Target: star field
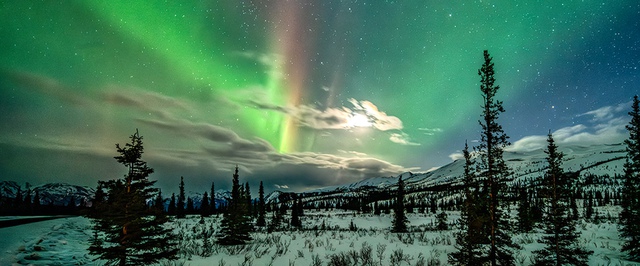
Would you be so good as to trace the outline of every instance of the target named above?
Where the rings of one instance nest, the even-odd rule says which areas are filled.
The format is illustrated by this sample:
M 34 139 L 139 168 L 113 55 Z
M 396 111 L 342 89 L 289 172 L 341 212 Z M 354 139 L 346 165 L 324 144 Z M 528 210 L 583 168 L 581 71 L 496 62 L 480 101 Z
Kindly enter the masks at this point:
M 225 186 L 236 163 L 250 183 L 263 180 L 275 190 L 276 185 L 298 190 L 356 181 L 361 178 L 396 175 L 404 171 L 422 171 L 448 163 L 468 139 L 471 143 L 478 138 L 481 97 L 477 72 L 485 49 L 494 57 L 500 97 L 507 111 L 499 118 L 516 149 L 531 135 L 544 135 L 550 130 L 566 134 L 558 137 L 559 144 L 584 144 L 621 141 L 625 136 L 626 108 L 632 96 L 638 93 L 640 58 L 640 4 L 636 1 L 465 1 L 461 2 L 431 1 L 217 1 L 146 2 L 114 1 L 4 1 L 0 6 L 0 145 L 0 174 L 7 180 L 37 183 L 59 181 L 94 186 L 97 180 L 109 179 L 122 174 L 114 160 L 114 143 L 124 143 L 137 127 L 145 138 L 148 160 L 160 187 L 173 187 L 182 174 L 193 189 L 205 186 L 213 180 Z

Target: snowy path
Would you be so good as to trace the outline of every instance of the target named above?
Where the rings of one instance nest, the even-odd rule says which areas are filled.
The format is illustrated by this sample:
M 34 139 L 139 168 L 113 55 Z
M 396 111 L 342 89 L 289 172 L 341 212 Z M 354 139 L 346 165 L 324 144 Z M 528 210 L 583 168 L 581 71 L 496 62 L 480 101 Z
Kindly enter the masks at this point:
M 81 217 L 70 217 L 20 225 L 4 228 L 0 228 L 0 265 L 73 265 L 92 264 L 91 260 L 87 253 L 88 241 L 91 235 L 90 222 L 88 219 Z

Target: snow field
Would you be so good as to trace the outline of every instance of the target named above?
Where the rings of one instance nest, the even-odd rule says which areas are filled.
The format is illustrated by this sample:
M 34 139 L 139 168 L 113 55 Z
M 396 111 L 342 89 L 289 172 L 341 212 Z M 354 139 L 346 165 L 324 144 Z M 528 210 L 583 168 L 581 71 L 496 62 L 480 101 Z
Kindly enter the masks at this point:
M 447 265 L 447 255 L 455 249 L 455 230 L 434 231 L 436 221 L 435 214 L 408 213 L 411 233 L 399 234 L 389 232 L 393 213 L 378 216 L 345 211 L 316 212 L 307 210 L 302 218 L 305 230 L 293 230 L 288 227 L 288 216 L 283 217 L 283 230 L 269 233 L 263 228 L 251 234 L 253 240 L 244 246 L 222 246 L 215 244 L 215 237 L 223 215 L 207 217 L 203 219 L 196 215 L 181 219 L 176 219 L 168 225 L 175 231 L 180 249 L 179 260 L 170 262 L 166 261 L 160 265 L 222 265 L 226 266 L 245 265 L 328 265 L 332 262 L 346 262 L 352 266 L 356 260 L 358 265 Z M 75 217 L 28 224 L 0 229 L 0 265 L 103 265 L 104 261 L 93 261 L 87 250 L 92 235 L 90 219 Z M 609 212 L 613 220 L 617 215 L 617 207 L 605 206 L 595 208 L 603 219 L 598 223 L 580 221 L 577 226 L 582 232 L 580 243 L 594 252 L 589 261 L 589 265 L 639 265 L 626 260 L 620 251 L 621 243 L 616 222 L 605 219 Z M 521 245 L 521 249 L 515 251 L 516 265 L 531 265 L 533 260 L 532 252 L 543 247 L 536 241 L 543 235 L 535 232 L 513 235 L 513 241 Z M 450 229 L 459 217 L 459 212 L 447 212 Z M 357 230 L 349 230 L 352 220 Z M 267 222 L 271 219 L 268 213 Z M 321 230 L 323 222 L 325 230 Z

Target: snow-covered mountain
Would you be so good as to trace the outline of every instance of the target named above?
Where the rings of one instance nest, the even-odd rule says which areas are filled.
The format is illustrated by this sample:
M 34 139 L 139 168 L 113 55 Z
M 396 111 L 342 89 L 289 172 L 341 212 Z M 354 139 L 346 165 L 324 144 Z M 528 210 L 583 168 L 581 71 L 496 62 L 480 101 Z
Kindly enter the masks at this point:
M 64 183 L 48 183 L 46 184 L 30 187 L 31 191 L 31 198 L 33 198 L 38 191 L 40 198 L 40 203 L 44 205 L 48 205 L 52 203 L 55 205 L 68 205 L 71 199 L 75 200 L 75 205 L 79 206 L 85 202 L 89 203 L 95 193 L 95 189 L 88 187 L 75 185 Z M 23 197 L 25 196 L 29 188 L 22 187 L 16 181 L 0 181 L 0 195 L 4 198 L 15 198 L 18 191 L 20 189 Z
M 326 197 L 352 197 L 364 193 L 375 191 L 394 190 L 399 177 L 405 181 L 407 191 L 427 191 L 459 185 L 463 172 L 464 160 L 456 160 L 437 169 L 422 173 L 416 173 L 406 172 L 395 176 L 367 178 L 353 183 L 310 190 L 299 193 L 310 199 Z M 622 174 L 624 159 L 626 153 L 624 144 L 582 146 L 560 146 L 560 150 L 565 154 L 563 166 L 565 171 L 578 173 L 582 180 L 591 174 L 599 176 L 607 175 L 613 176 Z M 522 152 L 505 151 L 504 156 L 506 162 L 513 172 L 514 182 L 535 179 L 542 175 L 546 167 L 546 155 L 542 149 Z M 93 188 L 62 183 L 51 183 L 31 187 L 32 196 L 38 191 L 43 205 L 52 202 L 56 205 L 67 205 L 72 195 L 78 206 L 84 201 L 89 202 L 95 192 Z M 14 198 L 20 185 L 13 181 L 0 181 L 0 195 L 4 198 Z M 226 203 L 226 198 L 230 197 L 230 191 L 216 190 L 216 202 L 218 206 Z M 199 192 L 190 192 L 186 195 L 193 200 L 196 208 L 200 206 L 203 194 Z M 276 203 L 284 192 L 275 191 L 266 196 L 266 203 Z M 168 205 L 170 195 L 164 194 L 165 201 Z M 24 197 L 27 189 L 23 187 L 21 189 Z
M 416 192 L 445 189 L 460 185 L 464 167 L 464 160 L 457 160 L 431 171 L 420 173 L 405 172 L 397 176 L 367 178 L 353 183 L 316 189 L 303 192 L 309 200 L 325 198 L 351 197 L 374 191 L 394 190 L 400 176 L 404 181 L 408 192 Z M 624 161 L 626 153 L 624 144 L 615 144 L 584 146 L 560 146 L 559 150 L 564 153 L 563 169 L 568 172 L 578 173 L 582 182 L 589 175 L 603 176 L 607 175 L 611 177 L 622 174 Z M 504 158 L 507 164 L 513 172 L 513 182 L 517 182 L 536 179 L 543 175 L 547 165 L 544 149 L 523 152 L 505 151 Z M 615 189 L 616 184 L 612 185 L 609 189 Z

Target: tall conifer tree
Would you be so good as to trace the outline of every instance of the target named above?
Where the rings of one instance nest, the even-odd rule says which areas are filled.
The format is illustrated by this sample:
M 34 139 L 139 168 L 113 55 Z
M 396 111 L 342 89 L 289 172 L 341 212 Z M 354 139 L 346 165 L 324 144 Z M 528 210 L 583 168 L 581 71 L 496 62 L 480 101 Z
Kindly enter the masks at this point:
M 210 205 L 209 197 L 207 192 L 204 192 L 201 202 L 200 211 L 201 216 L 206 217 L 210 215 Z
M 147 178 L 153 171 L 141 157 L 143 153 L 143 146 L 142 137 L 137 132 L 130 137 L 131 142 L 122 147 L 116 144 L 119 155 L 113 158 L 128 168 L 128 173 L 121 179 L 105 181 L 100 181 L 102 186 L 108 190 L 108 196 L 106 202 L 98 205 L 95 213 L 94 230 L 99 231 L 91 242 L 89 249 L 91 254 L 98 255 L 98 259 L 107 260 L 109 265 L 147 265 L 156 263 L 163 259 L 176 259 L 177 249 L 169 228 L 163 225 L 169 220 L 164 213 L 155 208 L 149 208 L 146 203 L 159 191 L 153 187 L 155 181 L 151 181 Z
M 185 207 L 186 201 L 184 185 L 184 179 L 181 175 L 180 181 L 179 190 L 178 200 L 177 198 L 176 212 L 177 218 L 184 218 L 185 216 Z
M 488 258 L 491 265 L 514 265 L 513 251 L 514 245 L 508 232 L 510 229 L 500 205 L 504 196 L 507 179 L 511 173 L 503 158 L 504 148 L 509 145 L 508 138 L 498 121 L 499 115 L 505 111 L 501 101 L 497 100 L 496 96 L 499 86 L 495 84 L 495 77 L 494 64 L 487 50 L 484 50 L 484 62 L 478 73 L 482 79 L 480 87 L 483 99 L 483 107 L 482 120 L 478 121 L 481 126 L 481 141 L 478 149 L 480 156 L 479 171 L 484 180 L 486 193 L 489 220 L 488 225 L 490 244 Z
M 264 226 L 266 225 L 265 216 L 266 212 L 265 207 L 265 199 L 263 183 L 261 180 L 259 188 L 258 214 L 256 225 L 259 226 Z
M 632 110 L 629 114 L 631 117 L 631 122 L 625 127 L 629 132 L 629 138 L 625 141 L 627 153 L 627 157 L 624 166 L 624 179 L 622 197 L 622 211 L 620 215 L 622 226 L 620 232 L 624 242 L 622 247 L 622 251 L 627 253 L 630 260 L 640 262 L 640 110 L 638 96 L 633 97 Z

